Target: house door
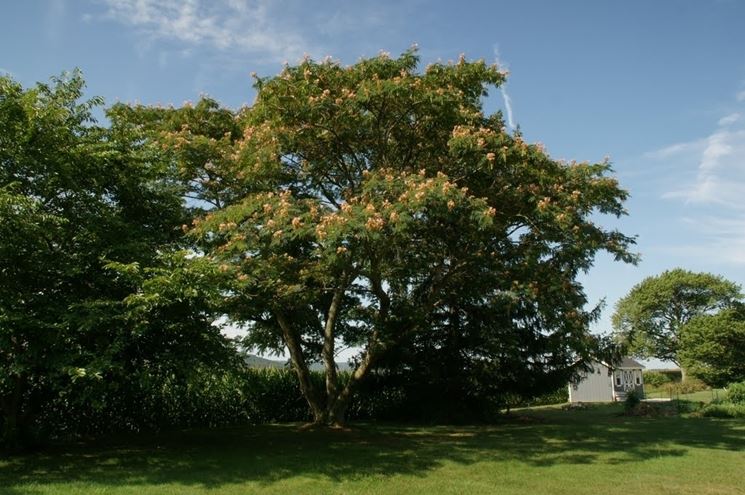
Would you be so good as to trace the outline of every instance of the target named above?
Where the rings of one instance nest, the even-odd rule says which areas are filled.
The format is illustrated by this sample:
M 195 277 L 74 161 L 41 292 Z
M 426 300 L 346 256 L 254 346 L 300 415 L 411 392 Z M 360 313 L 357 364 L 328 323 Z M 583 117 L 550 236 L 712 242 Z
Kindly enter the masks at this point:
M 628 391 L 635 389 L 634 379 L 634 375 L 633 371 L 627 370 L 622 371 L 622 386 L 623 390 Z

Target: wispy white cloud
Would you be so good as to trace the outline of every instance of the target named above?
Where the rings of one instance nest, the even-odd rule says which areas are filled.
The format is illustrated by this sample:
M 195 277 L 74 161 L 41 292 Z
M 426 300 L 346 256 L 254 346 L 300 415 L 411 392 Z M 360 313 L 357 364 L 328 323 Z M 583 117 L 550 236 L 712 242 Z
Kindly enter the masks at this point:
M 733 124 L 741 119 L 741 115 L 739 112 L 735 112 L 730 114 L 719 119 L 718 124 L 720 126 L 725 126 Z
M 679 189 L 666 192 L 662 197 L 682 199 L 687 202 L 707 204 L 713 204 L 737 210 L 745 210 L 745 129 L 732 130 L 726 129 L 720 129 L 705 138 L 703 148 L 697 155 L 696 181 L 691 184 L 684 184 Z M 701 144 L 696 142 L 689 145 L 689 150 L 695 151 Z
M 663 194 L 663 198 L 682 202 L 681 208 L 687 213 L 679 219 L 688 231 L 695 235 L 696 241 L 668 249 L 673 254 L 714 258 L 726 263 L 745 264 L 745 123 L 742 118 L 742 110 L 731 111 L 718 120 L 717 125 L 708 135 L 702 138 L 676 144 L 646 153 L 644 157 L 653 161 L 653 165 L 676 164 L 677 166 L 668 183 L 678 182 Z
M 691 243 L 672 246 L 660 246 L 655 251 L 663 251 L 672 255 L 704 259 L 720 264 L 726 264 L 745 265 L 745 218 L 723 218 L 717 215 L 701 215 L 701 216 L 681 218 L 682 224 L 689 232 L 695 232 L 700 241 L 695 244 Z
M 281 15 L 276 15 L 277 3 L 267 0 L 102 0 L 107 9 L 105 17 L 135 28 L 144 36 L 152 40 L 168 40 L 190 45 L 211 47 L 222 51 L 233 50 L 265 60 L 274 62 L 299 58 L 304 52 L 315 52 L 313 45 L 285 22 Z
M 514 130 L 516 126 L 515 125 L 513 114 L 512 101 L 507 91 L 506 82 L 504 82 L 499 88 L 504 102 L 508 126 Z M 498 45 L 493 45 L 493 52 L 497 65 L 503 70 L 507 70 L 507 66 L 501 59 Z
M 676 143 L 659 149 L 646 152 L 643 154 L 643 158 L 655 160 L 663 160 L 685 154 L 695 153 L 699 150 L 703 150 L 705 146 L 705 139 L 695 140 L 695 141 Z
M 745 89 L 742 89 L 744 90 L 739 91 L 736 96 L 736 100 L 739 102 L 745 101 Z

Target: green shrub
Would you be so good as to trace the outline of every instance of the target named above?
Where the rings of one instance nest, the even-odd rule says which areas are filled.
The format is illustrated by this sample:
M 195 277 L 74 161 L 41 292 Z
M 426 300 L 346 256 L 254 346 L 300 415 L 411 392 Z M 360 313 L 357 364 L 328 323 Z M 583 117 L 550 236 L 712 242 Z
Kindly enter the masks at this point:
M 708 389 L 709 388 L 703 381 L 693 378 L 689 378 L 684 382 L 670 383 L 662 387 L 669 395 L 674 396 L 685 394 L 688 394 Z
M 661 387 L 665 385 L 674 381 L 673 377 L 670 373 L 666 373 L 658 371 L 645 371 L 643 376 L 645 386 L 657 388 Z
M 737 404 L 745 404 L 745 381 L 729 384 L 727 388 L 726 401 Z
M 632 411 L 634 409 L 641 403 L 641 395 L 635 390 L 633 390 L 628 393 L 624 402 L 624 408 L 626 412 Z
M 528 407 L 558 404 L 568 402 L 569 399 L 568 386 L 561 386 L 557 390 L 542 395 L 531 397 L 525 397 L 512 394 L 506 397 L 505 398 L 505 405 L 511 408 L 524 407 Z
M 745 418 L 745 404 L 741 403 L 714 403 L 704 406 L 700 412 L 701 415 L 706 417 L 725 418 Z

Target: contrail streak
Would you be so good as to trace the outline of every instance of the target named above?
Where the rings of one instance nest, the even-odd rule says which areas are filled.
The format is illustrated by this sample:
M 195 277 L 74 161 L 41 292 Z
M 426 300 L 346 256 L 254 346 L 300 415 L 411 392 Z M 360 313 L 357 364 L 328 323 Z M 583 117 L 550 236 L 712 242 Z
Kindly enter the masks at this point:
M 511 99 L 506 90 L 504 82 L 500 87 L 500 91 L 503 98 L 506 110 L 507 116 L 507 122 L 509 127 L 514 130 L 515 126 L 513 118 L 513 112 L 512 108 Z
M 505 82 L 500 85 L 500 90 L 504 103 L 506 111 L 507 123 L 510 129 L 514 130 L 516 127 L 514 121 L 513 111 L 512 106 L 512 101 L 507 91 Z M 497 65 L 502 69 L 506 69 L 506 65 L 501 61 L 500 56 L 499 49 L 496 43 L 493 48 L 493 52 L 496 60 Z

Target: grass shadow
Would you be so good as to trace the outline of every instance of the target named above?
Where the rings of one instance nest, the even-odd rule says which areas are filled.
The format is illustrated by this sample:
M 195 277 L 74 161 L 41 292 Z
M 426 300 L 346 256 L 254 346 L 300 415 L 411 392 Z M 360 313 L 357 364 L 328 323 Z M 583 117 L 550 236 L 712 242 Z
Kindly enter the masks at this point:
M 536 419 L 488 426 L 451 426 L 425 427 L 390 425 L 360 425 L 348 431 L 301 431 L 298 425 L 274 425 L 171 433 L 56 447 L 31 455 L 0 460 L 0 493 L 28 493 L 29 484 L 41 484 L 81 482 L 100 486 L 178 484 L 215 488 L 225 484 L 250 482 L 263 486 L 297 476 L 338 481 L 397 475 L 423 476 L 447 462 L 467 464 L 488 460 L 515 461 L 539 468 L 565 464 L 624 464 L 642 462 L 651 458 L 685 456 L 690 448 L 745 451 L 745 422 L 673 417 L 648 419 L 620 417 L 612 406 L 581 411 L 543 410 L 528 414 Z

